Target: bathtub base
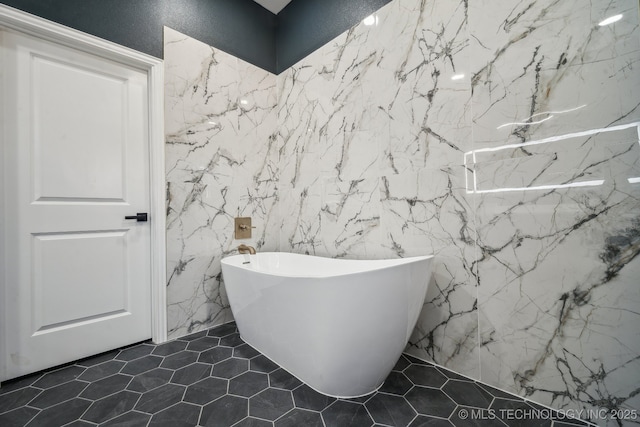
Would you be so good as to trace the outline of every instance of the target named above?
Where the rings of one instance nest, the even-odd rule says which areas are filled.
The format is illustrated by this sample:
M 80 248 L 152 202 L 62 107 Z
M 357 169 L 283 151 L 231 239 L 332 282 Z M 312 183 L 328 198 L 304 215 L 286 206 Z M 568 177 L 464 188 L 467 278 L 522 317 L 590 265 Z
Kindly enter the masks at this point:
M 239 331 L 245 341 L 313 389 L 328 396 L 347 398 L 359 397 L 373 393 L 380 387 L 403 352 L 422 308 L 430 276 L 431 257 L 419 257 L 399 260 L 359 261 L 336 260 L 305 255 L 274 253 L 260 253 L 253 257 L 250 264 L 242 264 L 244 258 L 235 256 L 223 259 L 223 276 L 232 311 Z M 298 274 L 301 270 L 326 273 L 307 277 Z M 308 264 L 315 261 L 323 265 L 320 269 Z
M 253 348 L 258 351 L 264 356 L 280 367 L 285 370 L 294 377 L 306 385 L 313 390 L 319 393 L 330 397 L 346 399 L 357 398 L 369 395 L 376 392 L 381 388 L 385 381 L 386 377 L 370 391 L 366 391 L 361 394 L 353 395 L 340 395 L 332 394 L 328 392 L 318 389 L 304 379 L 289 371 L 266 353 L 261 349 L 257 346 L 252 343 L 249 339 L 248 341 L 241 333 L 240 336 L 244 342 L 248 344 Z M 395 361 L 394 364 L 395 367 Z

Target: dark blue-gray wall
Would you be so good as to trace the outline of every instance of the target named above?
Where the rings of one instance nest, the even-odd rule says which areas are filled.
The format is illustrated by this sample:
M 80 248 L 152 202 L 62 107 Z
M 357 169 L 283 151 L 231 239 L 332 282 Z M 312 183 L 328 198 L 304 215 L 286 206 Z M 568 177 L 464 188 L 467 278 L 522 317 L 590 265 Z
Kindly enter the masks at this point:
M 274 71 L 276 67 L 275 34 L 276 16 L 251 0 L 0 0 L 0 2 L 13 7 L 64 25 L 123 45 L 159 58 L 163 58 L 163 26 L 167 26 L 220 49 L 269 71 Z
M 224 51 L 271 72 L 279 73 L 352 26 L 391 0 L 294 0 L 279 15 L 274 15 L 251 0 L 0 0 L 4 4 L 157 57 L 163 58 L 162 26 L 167 26 Z
M 366 17 L 392 0 L 294 0 L 278 14 L 278 23 L 276 31 L 277 63 L 277 73 L 282 72 L 295 63 L 361 21 Z

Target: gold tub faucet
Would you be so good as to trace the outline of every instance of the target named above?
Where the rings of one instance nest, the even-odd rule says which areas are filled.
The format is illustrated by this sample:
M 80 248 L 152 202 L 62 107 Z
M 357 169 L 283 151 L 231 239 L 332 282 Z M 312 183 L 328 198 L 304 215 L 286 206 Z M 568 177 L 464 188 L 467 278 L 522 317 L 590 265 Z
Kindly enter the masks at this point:
M 240 254 L 248 254 L 252 255 L 256 254 L 256 251 L 254 247 L 245 245 L 246 244 L 240 244 L 242 245 L 238 246 L 238 250 Z

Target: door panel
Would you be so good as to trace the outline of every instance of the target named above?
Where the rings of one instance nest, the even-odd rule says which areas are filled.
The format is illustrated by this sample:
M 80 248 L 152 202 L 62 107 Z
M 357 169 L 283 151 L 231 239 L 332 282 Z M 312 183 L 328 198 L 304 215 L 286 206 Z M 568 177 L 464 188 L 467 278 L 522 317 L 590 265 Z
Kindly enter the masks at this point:
M 76 324 L 90 319 L 95 320 L 117 313 L 127 313 L 129 288 L 127 269 L 126 238 L 126 231 L 51 234 L 34 236 L 32 283 L 34 326 L 35 334 L 58 327 L 72 327 Z
M 36 179 L 35 186 L 36 200 L 45 200 L 70 198 L 77 199 L 106 199 L 123 201 L 124 179 L 123 158 L 126 146 L 127 80 L 57 61 L 53 58 L 32 56 L 32 73 L 34 119 L 33 123 L 34 150 L 37 154 L 35 168 Z M 75 153 L 72 157 L 67 153 Z
M 145 73 L 97 56 L 13 32 L 2 34 L 4 54 L 2 64 L 5 129 L 4 137 L 6 181 L 17 183 L 5 190 L 7 293 L 5 309 L 8 322 L 6 333 L 7 378 L 15 377 L 146 339 L 151 338 L 150 285 L 150 223 L 125 220 L 125 216 L 149 211 L 149 158 L 147 77 Z

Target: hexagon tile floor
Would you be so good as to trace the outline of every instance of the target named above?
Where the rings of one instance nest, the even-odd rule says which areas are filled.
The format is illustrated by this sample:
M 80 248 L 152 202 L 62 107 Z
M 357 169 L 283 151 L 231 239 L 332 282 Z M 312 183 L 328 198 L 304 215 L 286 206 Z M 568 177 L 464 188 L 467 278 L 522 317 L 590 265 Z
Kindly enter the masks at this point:
M 233 322 L 160 345 L 144 343 L 89 358 L 58 368 L 3 383 L 0 389 L 0 426 L 200 426 L 275 427 L 412 426 L 535 426 L 564 427 L 587 424 L 549 416 L 535 420 L 525 415 L 537 408 L 516 397 L 404 354 L 379 391 L 358 399 L 336 399 L 317 393 L 242 341 Z M 518 412 L 526 416 L 512 416 Z

